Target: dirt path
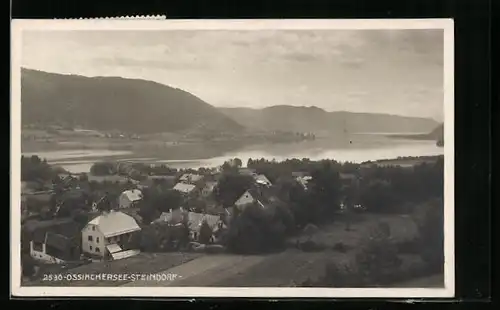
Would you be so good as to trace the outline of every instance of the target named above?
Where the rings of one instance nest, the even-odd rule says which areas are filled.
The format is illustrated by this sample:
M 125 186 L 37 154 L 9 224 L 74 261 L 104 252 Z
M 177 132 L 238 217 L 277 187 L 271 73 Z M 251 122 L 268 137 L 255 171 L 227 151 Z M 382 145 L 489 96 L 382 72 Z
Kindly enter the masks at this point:
M 159 275 L 157 279 L 168 279 L 161 281 L 155 279 L 141 280 L 127 283 L 123 285 L 127 287 L 142 286 L 151 286 L 155 287 L 162 286 L 209 286 L 214 283 L 244 270 L 265 259 L 265 256 L 251 256 L 229 255 L 207 255 L 190 261 L 178 266 L 156 273 Z

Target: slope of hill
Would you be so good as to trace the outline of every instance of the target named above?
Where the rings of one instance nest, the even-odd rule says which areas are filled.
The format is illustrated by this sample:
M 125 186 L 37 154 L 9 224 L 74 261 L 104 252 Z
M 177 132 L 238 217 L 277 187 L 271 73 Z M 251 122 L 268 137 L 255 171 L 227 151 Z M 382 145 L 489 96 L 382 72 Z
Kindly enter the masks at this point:
M 302 132 L 327 133 L 340 133 L 346 131 L 352 133 L 416 133 L 429 132 L 438 126 L 437 122 L 431 119 L 412 117 L 407 117 L 385 114 L 341 112 L 328 112 L 322 109 L 315 107 L 274 106 L 261 109 L 239 108 L 219 108 L 219 110 L 236 121 L 244 126 L 251 128 L 258 128 L 264 130 L 284 130 Z
M 438 139 L 444 139 L 444 124 L 442 123 L 437 127 L 431 132 L 430 131 L 430 136 L 434 139 L 440 140 Z
M 411 134 L 393 135 L 389 135 L 389 137 L 394 138 L 412 139 L 415 140 L 432 140 L 436 141 L 437 146 L 441 147 L 444 146 L 444 125 L 445 124 L 441 123 L 431 131 L 427 133 L 421 134 Z
M 151 81 L 113 77 L 86 77 L 74 75 L 65 75 L 26 69 L 22 69 L 21 84 L 22 118 L 23 125 L 36 124 L 48 125 L 53 124 L 61 124 L 101 130 L 118 130 L 126 132 L 144 133 L 192 131 L 199 130 L 221 132 L 237 132 L 245 129 L 241 125 L 226 116 L 210 105 L 190 93 Z

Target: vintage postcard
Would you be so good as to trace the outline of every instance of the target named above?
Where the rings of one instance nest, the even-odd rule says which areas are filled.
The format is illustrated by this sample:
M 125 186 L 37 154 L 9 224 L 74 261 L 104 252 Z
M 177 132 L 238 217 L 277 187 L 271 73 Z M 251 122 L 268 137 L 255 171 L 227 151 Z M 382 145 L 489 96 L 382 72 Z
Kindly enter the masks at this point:
M 454 297 L 454 176 L 453 21 L 446 19 L 404 20 L 14 20 L 12 24 L 11 179 L 11 286 L 13 296 L 259 297 L 265 298 L 296 297 Z

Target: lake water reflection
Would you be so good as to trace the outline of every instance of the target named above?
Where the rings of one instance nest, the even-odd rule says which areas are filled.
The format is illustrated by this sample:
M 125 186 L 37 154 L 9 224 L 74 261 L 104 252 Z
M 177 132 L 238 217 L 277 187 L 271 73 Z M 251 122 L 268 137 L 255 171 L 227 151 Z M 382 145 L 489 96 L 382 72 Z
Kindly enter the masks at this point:
M 123 151 L 98 150 L 42 152 L 36 154 L 46 159 L 50 163 L 57 164 L 74 173 L 88 172 L 93 162 L 98 158 L 102 160 L 114 157 L 123 160 L 132 160 L 140 162 L 149 162 L 164 163 L 175 168 L 187 168 L 212 167 L 220 165 L 230 158 L 240 158 L 244 165 L 250 157 L 254 159 L 263 158 L 280 161 L 289 158 L 307 158 L 311 160 L 334 159 L 338 161 L 359 163 L 370 160 L 388 159 L 403 156 L 425 156 L 440 155 L 444 154 L 444 149 L 436 146 L 434 141 L 401 140 L 391 139 L 381 135 L 354 135 L 348 139 L 320 139 L 313 141 L 294 143 L 253 145 L 246 147 L 214 157 L 185 160 L 145 157 L 131 152 Z

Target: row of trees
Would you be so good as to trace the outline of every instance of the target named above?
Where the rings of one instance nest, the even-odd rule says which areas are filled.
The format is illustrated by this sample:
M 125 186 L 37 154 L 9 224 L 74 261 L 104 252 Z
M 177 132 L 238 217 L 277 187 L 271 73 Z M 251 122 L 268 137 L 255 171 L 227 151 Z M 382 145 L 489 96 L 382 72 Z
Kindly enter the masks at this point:
M 415 240 L 406 241 L 401 244 L 406 244 L 405 250 L 401 250 L 401 246 L 392 239 L 390 228 L 388 224 L 382 223 L 372 231 L 370 235 L 356 250 L 354 261 L 347 265 L 335 262 L 328 264 L 324 278 L 319 280 L 321 286 L 346 287 L 358 287 L 382 285 L 389 285 L 395 282 L 402 282 L 413 278 L 439 274 L 443 274 L 444 262 L 444 204 L 442 199 L 432 199 L 423 204 L 419 204 L 414 215 L 414 220 L 418 229 L 418 234 Z M 410 264 L 404 264 L 399 254 L 406 252 L 417 254 L 422 260 L 417 260 Z
M 257 173 L 267 172 L 266 176 L 274 172 L 274 192 L 285 207 L 273 206 L 271 214 L 259 207 L 251 208 L 236 217 L 231 226 L 228 238 L 228 248 L 238 252 L 249 252 L 266 251 L 272 248 L 279 248 L 286 235 L 304 227 L 308 224 L 320 224 L 336 220 L 341 203 L 347 204 L 351 211 L 356 203 L 364 206 L 363 210 L 376 213 L 403 213 L 414 212 L 421 204 L 429 201 L 443 199 L 444 174 L 443 159 L 439 158 L 435 163 L 423 163 L 412 168 L 392 167 L 380 167 L 362 168 L 354 164 L 342 164 L 332 161 L 313 162 L 306 160 L 291 160 L 283 162 L 276 162 L 263 160 L 249 161 L 249 166 L 257 167 Z M 232 202 L 241 194 L 251 181 L 247 177 L 228 174 L 223 177 L 217 194 L 221 202 Z M 291 171 L 303 171 L 311 175 L 307 190 L 290 177 Z M 354 172 L 357 177 L 354 181 L 346 183 L 340 179 L 339 172 Z M 442 228 L 442 219 L 434 215 L 433 227 Z M 421 228 L 423 233 L 436 232 L 432 229 Z M 428 225 L 429 220 L 425 220 L 423 226 Z M 287 210 L 278 212 L 275 210 Z
M 57 174 L 55 170 L 49 165 L 45 159 L 42 160 L 39 156 L 34 155 L 29 157 L 21 156 L 21 181 L 49 181 L 53 179 Z

